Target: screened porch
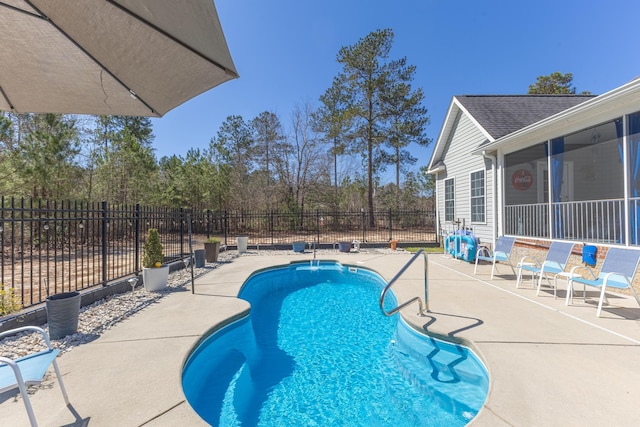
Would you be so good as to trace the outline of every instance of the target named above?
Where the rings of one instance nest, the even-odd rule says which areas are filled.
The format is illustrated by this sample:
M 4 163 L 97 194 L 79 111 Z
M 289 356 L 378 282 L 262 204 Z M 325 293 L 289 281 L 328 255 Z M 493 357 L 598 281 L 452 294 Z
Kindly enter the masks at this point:
M 640 112 L 638 112 L 507 154 L 504 158 L 504 234 L 538 238 L 557 239 L 626 245 L 640 245 Z

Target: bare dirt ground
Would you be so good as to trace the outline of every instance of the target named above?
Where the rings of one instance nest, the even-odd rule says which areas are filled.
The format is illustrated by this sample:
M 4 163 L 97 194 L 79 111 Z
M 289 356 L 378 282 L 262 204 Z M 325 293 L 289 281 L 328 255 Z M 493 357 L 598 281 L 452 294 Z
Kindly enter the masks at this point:
M 14 294 L 24 308 L 44 302 L 48 296 L 59 293 L 86 289 L 103 284 L 103 259 L 100 247 L 77 245 L 75 247 L 44 251 L 38 248 L 22 248 L 14 253 L 5 251 L 0 263 L 0 276 L 5 288 L 14 288 Z M 281 233 L 270 235 L 247 233 L 249 247 L 264 249 L 271 247 L 286 247 L 295 241 L 304 241 L 310 244 L 318 243 L 322 246 L 332 246 L 339 241 L 358 242 L 365 245 L 386 246 L 389 242 L 389 230 L 367 230 L 365 237 L 357 231 L 347 232 L 322 232 Z M 140 267 L 135 265 L 135 249 L 132 242 L 109 242 L 108 247 L 106 270 L 107 282 L 133 275 Z M 426 244 L 436 242 L 436 235 L 434 231 L 411 230 L 404 233 L 400 230 L 393 230 L 393 239 L 403 243 Z M 175 259 L 180 259 L 189 253 L 188 237 L 181 245 L 179 241 L 167 242 L 165 256 Z M 192 250 L 203 249 L 206 235 L 192 235 Z M 226 241 L 229 250 L 235 250 L 237 235 L 226 235 Z M 221 241 L 225 244 L 225 236 L 217 236 Z M 180 246 L 184 249 L 184 254 L 179 253 Z

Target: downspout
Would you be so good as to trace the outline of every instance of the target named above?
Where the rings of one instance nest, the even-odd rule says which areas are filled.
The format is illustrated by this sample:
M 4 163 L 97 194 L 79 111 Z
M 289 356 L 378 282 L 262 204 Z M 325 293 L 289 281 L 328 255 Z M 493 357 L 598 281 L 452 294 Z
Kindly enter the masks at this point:
M 482 156 L 490 160 L 492 164 L 492 204 L 491 208 L 492 212 L 492 226 L 493 246 L 494 248 L 497 236 L 497 215 L 496 206 L 497 183 L 496 178 L 497 174 L 496 171 L 497 159 L 495 156 L 488 154 L 486 150 L 482 150 Z

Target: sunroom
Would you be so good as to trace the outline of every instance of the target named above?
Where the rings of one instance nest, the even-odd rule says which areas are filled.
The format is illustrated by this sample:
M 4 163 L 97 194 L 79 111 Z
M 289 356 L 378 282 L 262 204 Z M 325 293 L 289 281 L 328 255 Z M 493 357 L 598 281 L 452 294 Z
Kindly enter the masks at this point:
M 474 154 L 493 154 L 497 160 L 498 186 L 497 200 L 498 234 L 502 234 L 544 239 L 556 239 L 617 245 L 640 245 L 640 81 L 636 79 L 628 84 L 571 108 L 495 141 L 482 144 Z

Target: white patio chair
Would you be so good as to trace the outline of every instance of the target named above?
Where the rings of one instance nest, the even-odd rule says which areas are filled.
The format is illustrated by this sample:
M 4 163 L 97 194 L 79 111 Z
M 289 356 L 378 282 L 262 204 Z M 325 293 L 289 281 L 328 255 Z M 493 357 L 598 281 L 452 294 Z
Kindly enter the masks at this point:
M 590 267 L 581 266 L 577 266 L 571 269 L 568 284 L 567 294 L 565 304 L 568 305 L 573 296 L 573 288 L 575 283 L 579 283 L 583 284 L 583 299 L 586 299 L 586 291 L 585 286 L 590 286 L 602 289 L 601 290 L 596 316 L 600 317 L 603 303 L 608 303 L 605 293 L 606 288 L 623 289 L 629 288 L 637 302 L 640 306 L 640 299 L 635 290 L 631 284 L 637 270 L 640 259 L 640 250 L 621 248 L 609 248 L 597 278 Z M 576 272 L 580 269 L 586 270 L 588 276 L 581 275 Z
M 491 279 L 493 279 L 497 261 L 498 262 L 503 262 L 509 265 L 515 276 L 515 271 L 513 266 L 509 260 L 515 241 L 514 237 L 501 236 L 497 240 L 493 252 L 490 251 L 489 248 L 483 246 L 478 249 L 475 262 L 474 274 L 476 274 L 479 260 L 480 261 L 492 262 Z
M 521 284 L 523 272 L 526 271 L 531 272 L 532 282 L 537 275 L 537 295 L 539 295 L 543 277 L 547 280 L 548 284 L 553 288 L 555 299 L 557 296 L 557 275 L 563 272 L 574 247 L 574 243 L 566 242 L 552 242 L 546 255 L 545 259 L 541 262 L 536 258 L 532 256 L 524 256 L 517 265 L 517 277 L 516 288 Z M 554 279 L 553 285 L 549 279 L 549 275 L 553 275 Z
M 0 393 L 18 388 L 23 399 L 30 422 L 32 426 L 37 426 L 35 415 L 31 404 L 27 390 L 27 385 L 35 385 L 41 383 L 50 365 L 53 365 L 66 405 L 70 404 L 56 360 L 59 350 L 52 348 L 48 335 L 43 329 L 33 326 L 25 326 L 0 333 L 0 339 L 10 335 L 25 331 L 35 331 L 41 334 L 48 349 L 16 359 L 12 359 L 5 357 L 0 357 Z

